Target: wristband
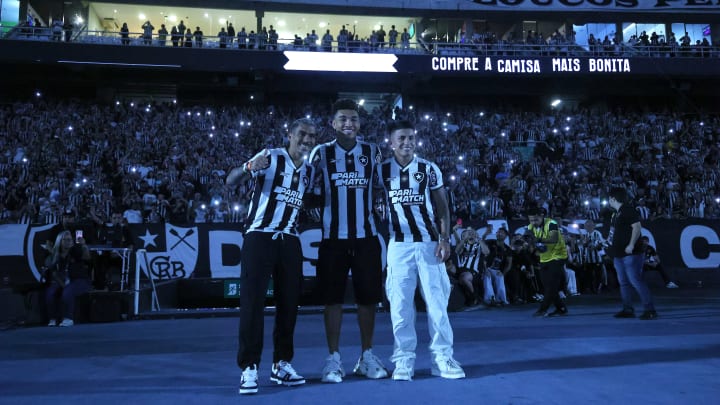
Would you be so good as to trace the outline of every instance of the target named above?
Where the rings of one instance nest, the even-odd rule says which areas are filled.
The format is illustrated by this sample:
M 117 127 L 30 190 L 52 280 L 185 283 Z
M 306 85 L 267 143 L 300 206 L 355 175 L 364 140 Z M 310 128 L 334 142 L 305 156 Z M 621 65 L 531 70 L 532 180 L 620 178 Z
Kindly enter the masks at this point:
M 449 242 L 449 237 L 445 237 L 441 236 L 439 238 L 439 242 Z

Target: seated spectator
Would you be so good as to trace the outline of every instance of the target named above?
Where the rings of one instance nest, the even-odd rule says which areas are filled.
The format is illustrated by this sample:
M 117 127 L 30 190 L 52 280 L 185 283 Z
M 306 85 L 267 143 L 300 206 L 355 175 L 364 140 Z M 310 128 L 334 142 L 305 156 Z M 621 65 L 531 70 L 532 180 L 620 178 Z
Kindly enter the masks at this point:
M 643 272 L 657 271 L 662 278 L 666 288 L 673 289 L 680 287 L 675 282 L 671 281 L 667 273 L 662 265 L 658 254 L 654 247 L 649 244 L 649 238 L 643 235 L 640 239 L 644 249 L 644 255 Z
M 456 236 L 460 225 L 454 225 L 453 232 L 455 239 L 459 241 L 455 249 L 455 253 L 458 259 L 457 274 L 459 283 L 466 297 L 466 306 L 474 306 L 478 304 L 478 296 L 476 291 L 476 287 L 485 267 L 483 261 L 483 257 L 489 253 L 488 247 L 473 228 L 469 227 L 464 229 L 460 237 Z

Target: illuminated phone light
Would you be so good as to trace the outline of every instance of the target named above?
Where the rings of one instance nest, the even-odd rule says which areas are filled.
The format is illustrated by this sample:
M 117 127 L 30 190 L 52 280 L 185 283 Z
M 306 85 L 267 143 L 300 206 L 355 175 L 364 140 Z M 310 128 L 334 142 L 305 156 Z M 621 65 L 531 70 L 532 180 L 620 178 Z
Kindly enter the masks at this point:
M 468 170 L 466 169 L 464 169 L 464 173 L 467 174 L 468 172 Z
M 484 116 L 484 112 L 481 112 L 480 111 L 479 116 L 483 117 Z
M 187 113 L 187 116 L 191 116 L 191 112 L 189 110 Z
M 214 136 L 213 132 L 212 134 L 211 132 L 209 135 L 210 138 L 213 138 Z
M 206 209 L 206 205 L 204 204 L 202 204 L 201 207 L 201 209 L 204 209 L 202 210 Z
M 212 125 L 211 128 L 211 130 L 215 131 L 214 130 L 216 129 L 214 125 Z
M 463 156 L 462 155 L 458 157 L 458 160 L 462 161 L 463 160 Z
M 397 60 L 397 56 L 393 54 L 327 53 L 321 53 L 294 51 L 283 51 L 284 55 L 288 58 L 288 62 L 284 66 L 284 70 L 325 71 L 350 72 L 385 72 L 396 73 L 397 71 L 394 66 Z
M 120 101 L 116 101 L 115 105 L 116 103 L 116 106 L 118 106 L 120 105 Z
M 553 133 L 557 134 L 558 131 L 555 127 L 553 130 Z
M 388 140 L 390 139 L 386 138 L 384 139 L 385 143 L 388 143 L 390 141 Z
M 239 137 L 239 133 L 237 132 L 235 132 L 234 135 L 235 137 Z
M 149 107 L 144 110 L 149 113 L 150 112 L 150 108 Z
M 424 117 L 425 120 L 428 120 L 429 119 L 429 115 L 426 114 Z
M 214 200 L 213 203 L 213 205 L 218 206 L 220 203 L 220 201 L 218 200 Z
M 585 206 L 589 206 L 589 201 L 585 200 L 584 203 Z
M 571 117 L 566 117 L 566 121 L 568 122 L 571 121 Z
M 236 205 L 233 207 L 234 211 L 239 211 L 240 209 L 241 208 L 237 205 Z
M 418 141 L 418 146 L 423 146 L 423 142 L 421 140 L 419 143 Z
M 68 126 L 68 130 L 71 131 L 73 130 L 73 127 L 72 126 Z
M 201 115 L 200 112 L 197 112 L 196 115 L 197 116 L 199 117 Z
M 252 125 L 251 122 L 247 122 L 247 126 L 251 126 Z
M 177 104 L 177 100 L 175 99 L 174 98 L 172 102 L 174 103 L 172 104 Z
M 409 107 L 409 110 L 413 110 L 414 108 L 411 104 Z
M 38 91 L 35 93 L 36 97 L 40 97 L 43 95 Z
M 75 185 L 76 188 L 79 188 L 80 187 L 80 183 L 76 182 Z
M 87 183 L 87 179 L 85 178 L 83 178 L 82 182 L 85 183 Z
M 455 181 L 456 177 L 453 175 L 449 178 L 453 181 Z
M 575 171 L 574 170 L 572 174 L 575 178 L 577 176 L 577 172 Z
M 484 201 L 481 201 L 481 206 L 484 206 L 482 207 L 486 206 L 486 201 L 482 200 Z

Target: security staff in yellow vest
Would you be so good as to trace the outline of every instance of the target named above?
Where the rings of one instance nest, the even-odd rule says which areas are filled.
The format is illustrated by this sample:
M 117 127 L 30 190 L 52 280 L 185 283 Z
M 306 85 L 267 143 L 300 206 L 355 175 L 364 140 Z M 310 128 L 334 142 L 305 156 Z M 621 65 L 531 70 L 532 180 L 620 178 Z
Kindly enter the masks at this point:
M 530 208 L 527 213 L 529 220 L 528 230 L 532 232 L 535 238 L 535 247 L 540 259 L 540 269 L 539 273 L 544 291 L 544 298 L 538 310 L 534 313 L 534 317 L 559 316 L 567 315 L 568 311 L 564 301 L 558 293 L 564 288 L 566 281 L 564 266 L 567 256 L 566 245 L 557 222 L 549 218 L 545 218 L 545 211 L 541 208 Z M 552 303 L 555 307 L 555 311 L 548 313 L 547 311 Z

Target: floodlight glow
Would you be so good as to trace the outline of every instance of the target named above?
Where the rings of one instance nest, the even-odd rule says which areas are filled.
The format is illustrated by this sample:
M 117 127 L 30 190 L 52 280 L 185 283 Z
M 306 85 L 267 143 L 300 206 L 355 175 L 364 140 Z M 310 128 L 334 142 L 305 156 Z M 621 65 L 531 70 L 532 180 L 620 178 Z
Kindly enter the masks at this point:
M 168 20 L 173 23 L 177 21 L 177 16 L 173 15 L 172 15 L 168 17 Z
M 397 56 L 393 54 L 374 54 L 352 53 L 319 53 L 295 51 L 283 51 L 284 55 L 288 58 L 288 62 L 284 66 L 284 70 L 323 71 L 352 72 L 387 72 L 396 73 L 397 71 L 394 66 L 397 60 Z
M 140 13 L 138 16 L 138 17 L 140 20 L 144 20 L 146 19 L 146 15 L 144 13 Z

